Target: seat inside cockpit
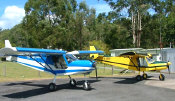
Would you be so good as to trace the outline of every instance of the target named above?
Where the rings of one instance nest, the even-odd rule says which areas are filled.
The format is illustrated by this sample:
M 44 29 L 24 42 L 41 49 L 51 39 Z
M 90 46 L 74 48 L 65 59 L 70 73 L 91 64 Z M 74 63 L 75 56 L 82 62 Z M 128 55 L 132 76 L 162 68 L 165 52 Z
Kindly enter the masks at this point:
M 52 56 L 53 64 L 54 62 L 54 67 L 57 69 L 66 69 L 67 67 L 65 60 L 62 55 L 58 55 L 60 56 Z

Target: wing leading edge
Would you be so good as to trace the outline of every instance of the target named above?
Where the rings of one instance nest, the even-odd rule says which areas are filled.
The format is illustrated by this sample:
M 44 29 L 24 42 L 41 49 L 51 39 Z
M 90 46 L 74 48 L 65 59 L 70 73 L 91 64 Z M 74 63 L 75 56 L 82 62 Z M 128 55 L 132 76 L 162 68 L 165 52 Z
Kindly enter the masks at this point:
M 88 51 L 76 51 L 68 52 L 67 54 L 79 55 L 90 54 L 101 54 L 105 52 L 100 50 L 92 51 L 90 51 L 86 50 Z

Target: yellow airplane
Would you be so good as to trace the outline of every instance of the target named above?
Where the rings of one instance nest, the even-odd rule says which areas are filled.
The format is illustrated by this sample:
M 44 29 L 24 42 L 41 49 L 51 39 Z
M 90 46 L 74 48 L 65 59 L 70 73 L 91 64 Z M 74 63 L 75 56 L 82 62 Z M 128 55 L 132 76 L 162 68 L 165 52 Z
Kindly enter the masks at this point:
M 169 65 L 172 63 L 168 62 L 160 61 L 156 61 L 151 58 L 153 56 L 150 54 L 145 55 L 141 54 L 138 54 L 134 52 L 128 52 L 126 53 L 119 55 L 121 56 L 111 57 L 107 57 L 96 54 L 90 54 L 90 58 L 91 57 L 97 61 L 106 64 L 119 67 L 131 70 L 137 71 L 140 73 L 136 76 L 136 80 L 141 81 L 139 80 L 146 79 L 147 79 L 148 75 L 144 72 L 147 71 L 158 71 L 160 72 L 159 79 L 159 80 L 163 81 L 165 80 L 165 76 L 159 71 L 163 70 L 168 69 L 169 72 Z M 90 46 L 90 50 L 93 51 L 97 49 L 93 46 Z M 141 72 L 143 72 L 143 74 L 141 77 Z

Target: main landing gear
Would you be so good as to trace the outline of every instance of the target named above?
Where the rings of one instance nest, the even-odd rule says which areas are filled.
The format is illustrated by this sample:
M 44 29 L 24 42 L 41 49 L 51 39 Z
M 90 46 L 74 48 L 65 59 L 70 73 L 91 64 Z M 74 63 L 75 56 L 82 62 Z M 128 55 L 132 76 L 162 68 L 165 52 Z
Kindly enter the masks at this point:
M 48 89 L 51 91 L 55 91 L 57 88 L 56 83 L 55 85 L 56 78 L 56 74 L 53 80 L 51 84 L 50 82 Z
M 148 76 L 147 74 L 143 72 L 143 75 L 141 77 L 140 72 L 139 70 L 139 75 L 136 76 L 136 80 L 138 81 L 145 80 L 149 77 Z M 164 81 L 165 80 L 165 76 L 164 75 L 160 73 L 159 78 L 160 81 Z
M 142 79 L 146 80 L 148 76 L 146 73 L 145 74 L 143 70 L 143 75 L 141 77 L 140 72 L 139 70 L 139 75 L 136 76 L 136 80 L 139 81 L 144 80 Z
M 51 91 L 55 91 L 57 88 L 56 83 L 55 85 L 56 79 L 56 74 L 52 82 L 52 83 L 49 84 L 48 89 Z M 86 90 L 90 90 L 91 88 L 90 84 L 86 79 L 85 82 L 83 84 L 83 89 Z M 69 80 L 69 85 L 72 87 L 76 87 L 77 85 L 77 81 L 76 83 L 75 79 L 72 79 L 69 75 L 70 82 Z
M 146 73 L 143 73 L 142 77 L 141 75 L 137 75 L 136 78 L 137 81 L 146 80 L 148 76 Z

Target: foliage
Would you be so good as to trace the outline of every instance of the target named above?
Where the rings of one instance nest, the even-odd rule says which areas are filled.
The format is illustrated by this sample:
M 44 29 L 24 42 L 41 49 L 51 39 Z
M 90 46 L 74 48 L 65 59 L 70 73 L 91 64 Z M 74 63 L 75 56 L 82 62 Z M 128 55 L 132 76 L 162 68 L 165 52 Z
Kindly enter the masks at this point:
M 94 41 L 90 41 L 88 45 L 83 47 L 83 50 L 89 50 L 90 47 L 88 46 L 94 46 L 98 49 L 96 50 L 102 50 L 106 53 L 104 54 L 109 54 L 109 50 L 108 45 L 103 42 L 100 40 L 92 40 Z
M 175 12 L 175 0 L 116 0 L 118 1 L 110 0 L 105 0 L 114 10 L 108 13 L 109 14 L 103 13 L 98 14 L 100 15 L 96 15 L 96 10 L 93 8 L 89 8 L 85 1 L 78 4 L 75 0 L 29 0 L 25 5 L 25 11 L 26 15 L 21 23 L 15 26 L 11 29 L 4 29 L 0 28 L 0 48 L 4 47 L 4 40 L 9 39 L 14 46 L 29 47 L 42 48 L 63 49 L 69 51 L 75 50 L 88 49 L 89 45 L 96 45 L 100 49 L 104 50 L 108 55 L 109 49 L 120 48 L 129 48 L 136 47 L 136 44 L 133 44 L 134 40 L 137 42 L 135 39 L 139 39 L 140 47 L 145 48 L 156 48 L 160 47 L 160 44 L 163 44 L 163 47 L 168 47 L 171 42 L 175 46 Z M 128 11 L 125 16 L 121 15 L 121 11 L 124 9 Z M 150 10 L 155 13 L 151 14 Z

